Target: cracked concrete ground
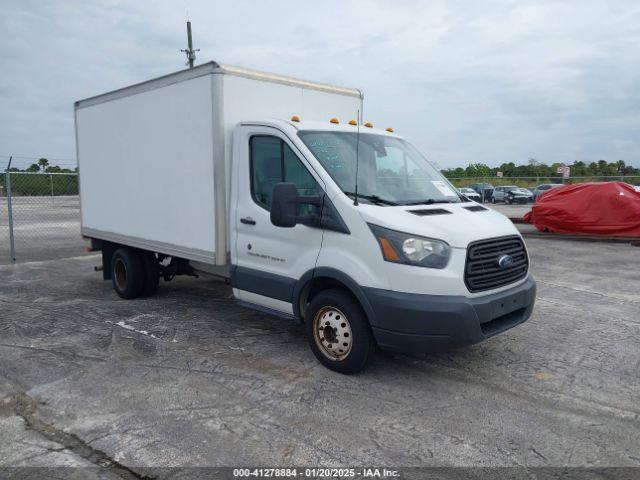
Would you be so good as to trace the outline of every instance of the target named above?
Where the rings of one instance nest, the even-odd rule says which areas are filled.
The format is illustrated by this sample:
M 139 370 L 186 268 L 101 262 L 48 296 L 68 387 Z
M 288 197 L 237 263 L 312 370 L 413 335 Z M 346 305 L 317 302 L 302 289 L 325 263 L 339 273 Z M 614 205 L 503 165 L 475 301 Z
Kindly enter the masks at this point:
M 158 297 L 132 301 L 121 300 L 93 269 L 100 257 L 92 256 L 0 267 L 0 478 L 16 466 L 97 466 L 93 469 L 71 469 L 83 478 L 131 478 L 148 473 L 159 478 L 183 478 L 185 467 L 251 465 L 518 466 L 595 467 L 640 467 L 640 248 L 626 245 L 528 239 L 539 294 L 534 314 L 527 323 L 481 344 L 450 353 L 415 357 L 381 354 L 364 374 L 345 377 L 320 367 L 307 346 L 302 326 L 236 306 L 226 285 L 212 280 L 185 278 L 162 284 Z M 163 471 L 157 467 L 182 467 Z

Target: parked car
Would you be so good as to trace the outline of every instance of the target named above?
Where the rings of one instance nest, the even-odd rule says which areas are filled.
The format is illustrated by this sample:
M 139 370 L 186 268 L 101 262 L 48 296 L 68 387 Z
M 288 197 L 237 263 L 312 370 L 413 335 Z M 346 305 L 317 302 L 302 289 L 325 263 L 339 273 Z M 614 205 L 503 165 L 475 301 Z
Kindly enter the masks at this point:
M 535 202 L 541 194 L 542 195 L 545 192 L 553 188 L 559 187 L 563 185 L 561 184 L 541 184 L 536 187 L 533 192 L 533 198 Z
M 481 201 L 486 202 L 491 200 L 493 194 L 494 186 L 489 183 L 475 183 L 468 186 L 478 193 L 481 197 Z
M 491 199 L 492 203 L 503 202 L 511 204 L 512 203 L 527 203 L 533 200 L 532 194 L 528 193 L 522 188 L 515 186 L 500 186 L 494 188 L 493 194 Z
M 528 198 L 528 202 L 533 203 L 534 201 L 533 191 L 531 189 L 527 188 L 522 188 L 521 186 L 521 190 L 522 190 L 527 194 Z
M 533 224 L 537 230 L 544 232 L 626 237 L 640 237 L 640 190 L 624 182 L 588 182 L 578 184 L 566 185 L 561 188 L 550 188 L 544 193 L 523 218 L 526 223 Z
M 461 194 L 469 199 L 477 202 L 481 202 L 481 196 L 476 191 L 471 188 L 465 187 L 457 189 Z

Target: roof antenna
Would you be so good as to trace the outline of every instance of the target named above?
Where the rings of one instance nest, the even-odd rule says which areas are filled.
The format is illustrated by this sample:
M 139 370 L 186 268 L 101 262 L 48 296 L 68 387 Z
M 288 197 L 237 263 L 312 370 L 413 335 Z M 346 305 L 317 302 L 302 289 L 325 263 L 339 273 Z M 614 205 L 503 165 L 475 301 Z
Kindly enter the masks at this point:
M 356 165 L 355 180 L 354 197 L 354 201 L 353 206 L 359 206 L 358 199 L 358 180 L 359 158 L 359 145 L 360 123 L 360 111 L 358 108 L 357 117 L 357 133 L 356 140 L 357 138 L 356 149 Z
M 193 50 L 192 33 L 191 28 L 191 24 L 190 20 L 187 20 L 187 26 L 188 48 L 180 51 L 185 53 L 187 57 L 187 64 L 191 70 L 194 66 L 194 62 L 196 58 L 195 52 L 201 51 L 198 49 Z

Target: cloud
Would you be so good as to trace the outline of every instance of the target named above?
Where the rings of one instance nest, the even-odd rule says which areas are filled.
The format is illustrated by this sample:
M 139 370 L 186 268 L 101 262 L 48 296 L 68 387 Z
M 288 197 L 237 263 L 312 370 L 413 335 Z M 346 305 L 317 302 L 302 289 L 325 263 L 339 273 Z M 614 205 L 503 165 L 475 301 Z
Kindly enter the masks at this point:
M 201 48 L 198 61 L 213 60 L 364 89 L 366 118 L 380 126 L 392 126 L 443 167 L 482 162 L 494 165 L 509 161 L 524 162 L 532 156 L 544 162 L 609 159 L 640 165 L 640 7 L 633 0 L 565 2 L 549 1 L 393 1 L 312 2 L 238 0 L 234 2 L 183 1 L 125 2 L 112 0 L 40 2 L 31 0 L 5 5 L 0 23 L 4 39 L 0 47 L 0 154 L 18 153 L 32 157 L 74 158 L 73 101 L 183 68 L 185 58 L 179 51 L 186 44 L 184 21 L 188 10 L 193 23 L 196 48 Z

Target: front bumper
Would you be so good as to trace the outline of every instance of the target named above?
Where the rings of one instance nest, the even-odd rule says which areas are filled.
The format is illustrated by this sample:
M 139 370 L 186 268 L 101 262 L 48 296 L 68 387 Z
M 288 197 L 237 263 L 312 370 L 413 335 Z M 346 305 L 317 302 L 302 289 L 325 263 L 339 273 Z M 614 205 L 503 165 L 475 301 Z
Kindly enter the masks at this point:
M 526 321 L 530 316 L 535 302 L 536 286 L 534 279 L 529 275 L 524 283 L 502 292 L 481 297 L 471 298 L 460 296 L 425 295 L 396 292 L 365 287 L 364 292 L 375 314 L 371 321 L 373 333 L 380 347 L 386 350 L 420 353 L 449 350 L 477 343 Z

